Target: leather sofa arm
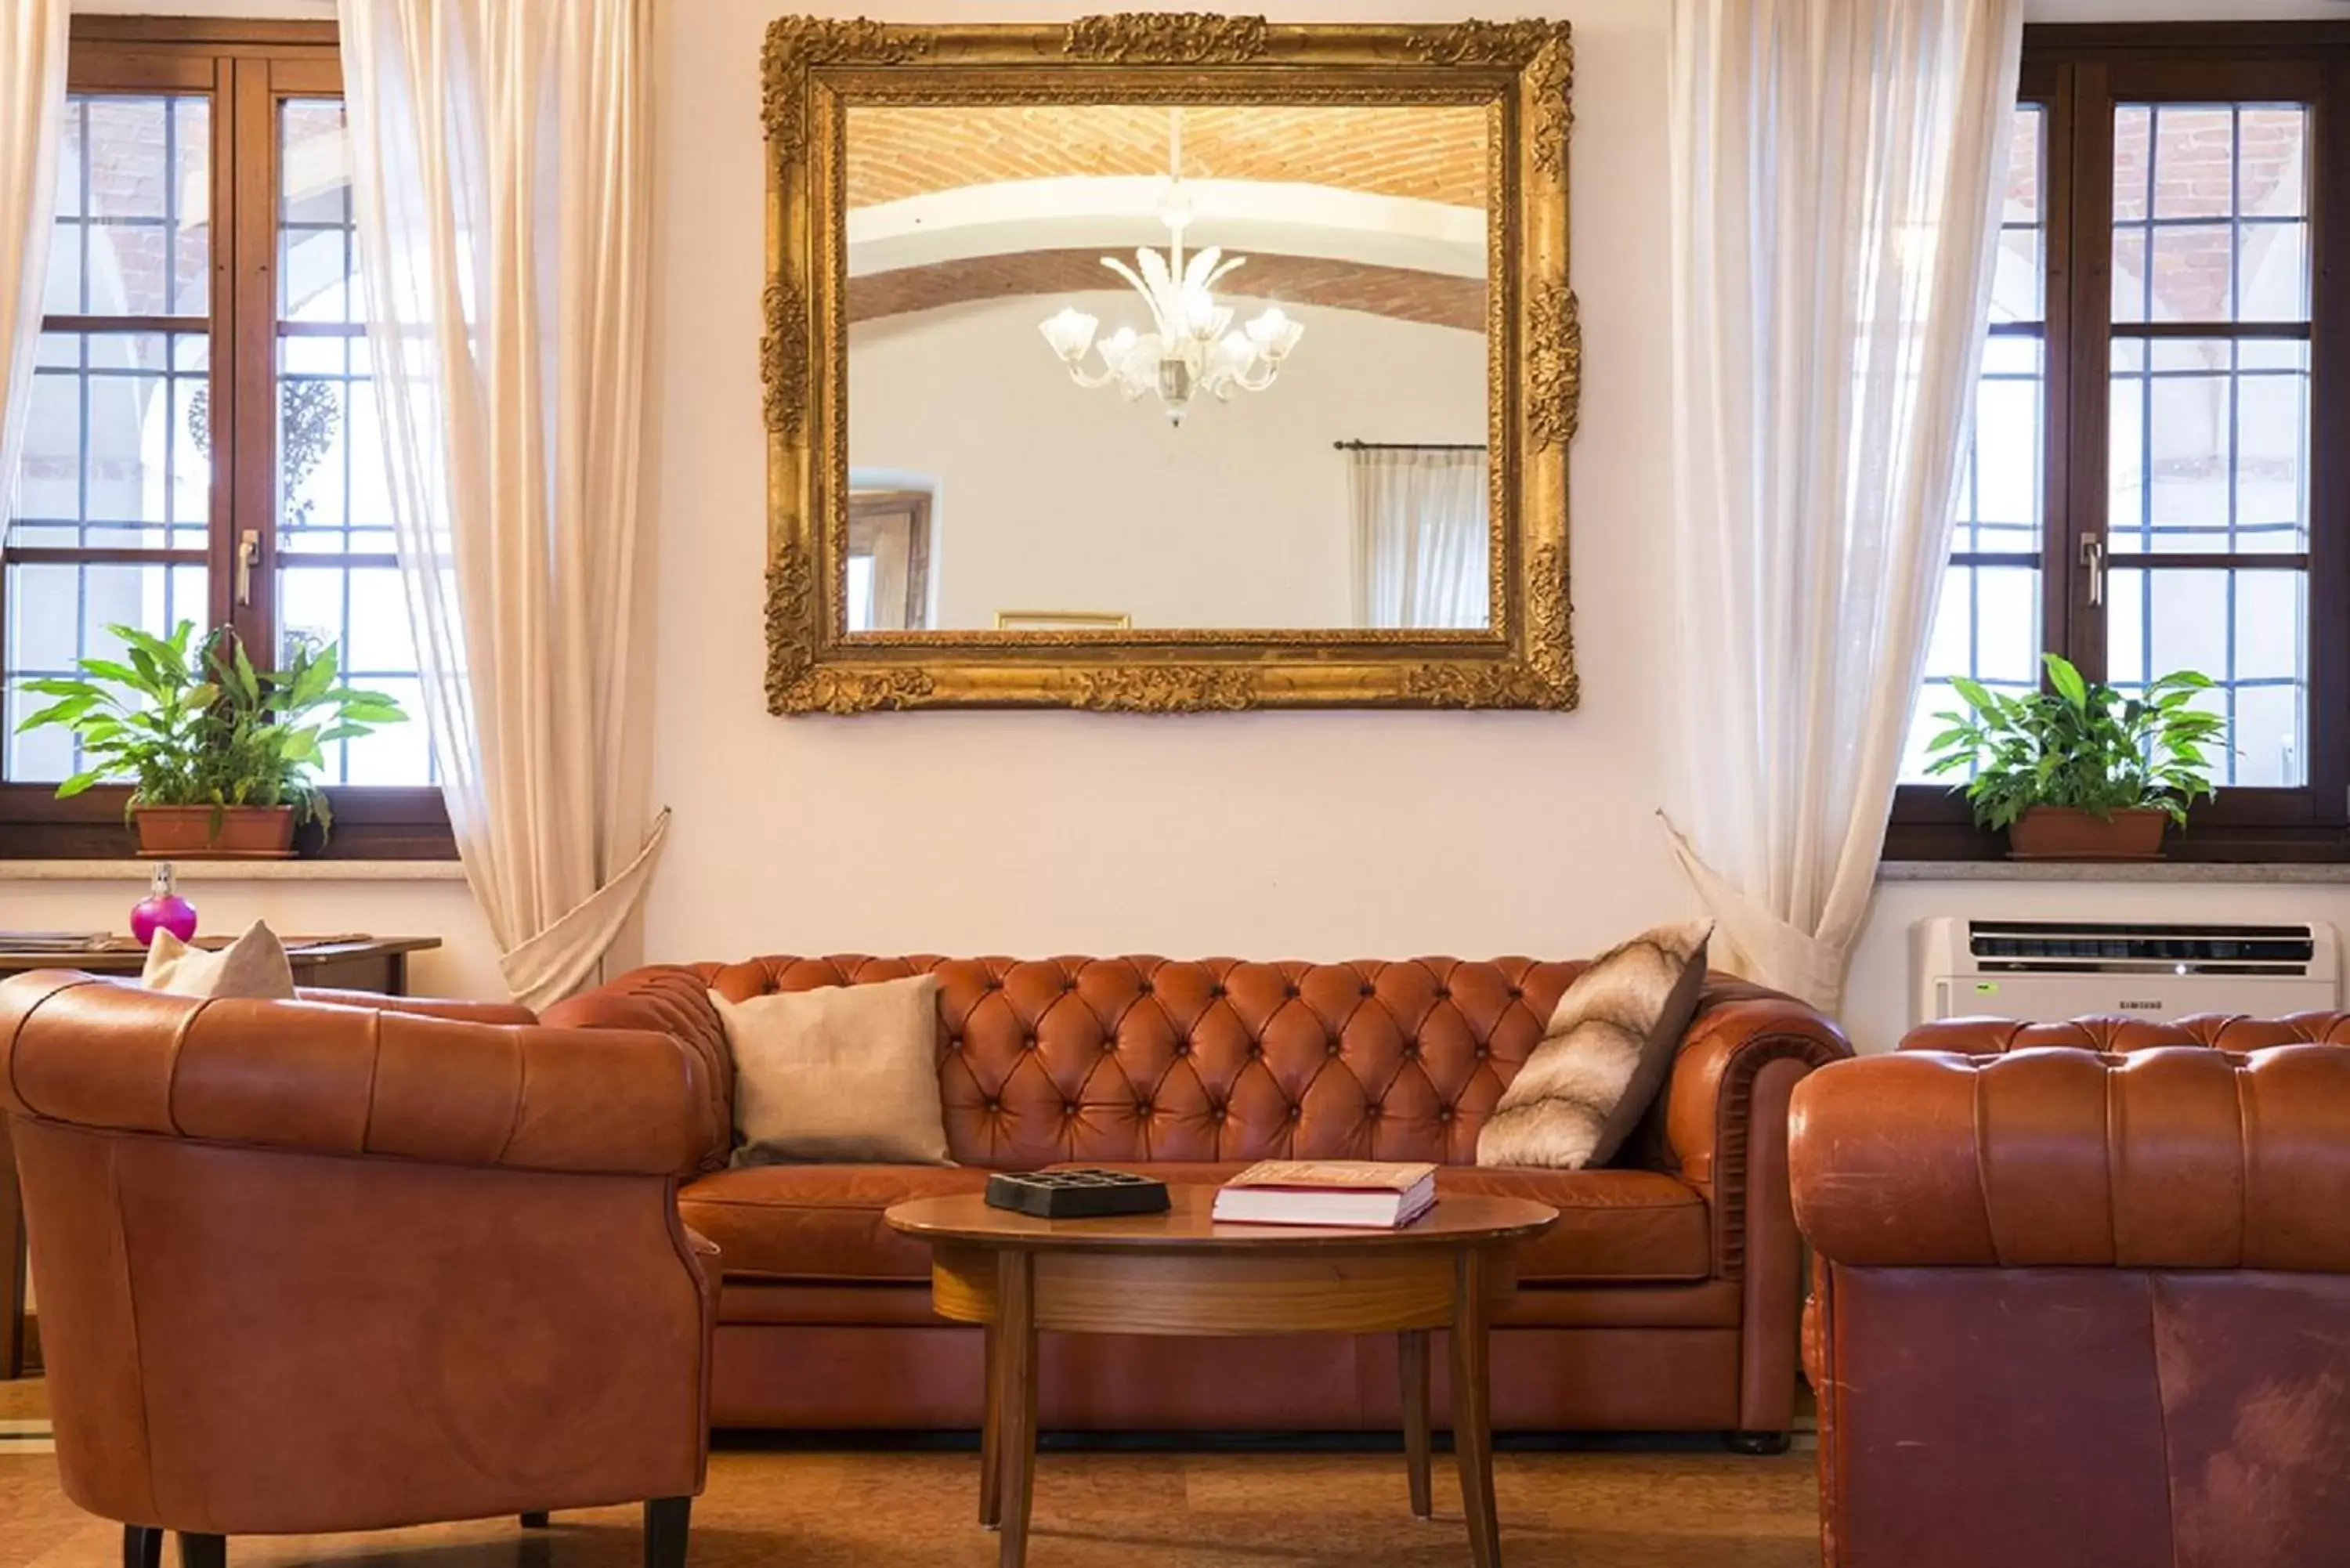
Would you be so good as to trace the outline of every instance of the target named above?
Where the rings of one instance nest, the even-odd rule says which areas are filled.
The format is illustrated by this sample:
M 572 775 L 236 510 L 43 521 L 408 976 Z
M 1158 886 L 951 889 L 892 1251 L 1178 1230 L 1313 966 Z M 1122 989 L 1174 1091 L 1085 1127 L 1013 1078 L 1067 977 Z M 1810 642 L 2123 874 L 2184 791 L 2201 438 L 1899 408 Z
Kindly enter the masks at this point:
M 70 971 L 37 971 L 0 983 L 0 1106 L 20 1116 L 85 1127 L 267 1147 L 538 1170 L 680 1176 L 695 1171 L 708 1140 L 708 1087 L 700 1060 L 666 1033 L 479 1023 L 400 1012 L 282 1002 L 192 999 L 155 993 Z
M 1789 996 L 1742 981 L 1718 976 L 1710 980 L 1677 1055 L 1664 1094 L 1665 1164 L 1707 1197 L 1713 1216 L 1715 1267 L 1719 1277 L 1740 1278 L 1746 1260 L 1749 1173 L 1758 1162 L 1783 1168 L 1784 1124 L 1753 1116 L 1756 1084 L 1764 1069 L 1774 1062 L 1793 1062 L 1804 1073 L 1851 1056 L 1852 1047 L 1839 1030 L 1819 1012 Z
M 515 1003 L 390 995 L 331 988 L 297 987 L 297 998 L 304 1002 L 492 1024 L 531 1024 L 539 1021 L 529 1008 Z
M 549 1026 L 590 1030 L 652 1031 L 668 1034 L 697 1056 L 709 1097 L 704 1109 L 709 1129 L 698 1168 L 708 1171 L 724 1167 L 733 1150 L 733 1061 L 719 1012 L 710 999 L 710 977 L 704 971 L 681 965 L 656 965 L 633 971 L 601 987 L 566 999 L 547 1010 L 541 1021 Z
M 2242 1054 L 2194 1046 L 2148 1049 L 2123 1058 L 2071 1049 L 2025 1050 L 1990 1059 L 1918 1050 L 1835 1064 L 1797 1085 L 1792 1109 L 1791 1183 L 1797 1224 L 1821 1258 L 1840 1265 L 1883 1267 L 2104 1267 L 2350 1271 L 2350 1051 L 2325 1044 L 2290 1044 Z

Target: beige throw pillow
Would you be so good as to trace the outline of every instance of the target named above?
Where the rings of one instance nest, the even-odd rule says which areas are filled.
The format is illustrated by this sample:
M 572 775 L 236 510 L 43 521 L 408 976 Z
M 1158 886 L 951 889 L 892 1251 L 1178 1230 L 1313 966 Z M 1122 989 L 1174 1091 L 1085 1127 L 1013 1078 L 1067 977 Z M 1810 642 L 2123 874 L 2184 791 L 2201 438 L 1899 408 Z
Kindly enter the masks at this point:
M 784 992 L 734 1003 L 712 991 L 735 1064 L 734 1120 L 741 1140 L 733 1160 L 736 1166 L 795 1161 L 950 1164 L 936 1061 L 938 981 L 926 975 L 900 980 Z
M 296 1000 L 296 993 L 287 956 L 278 938 L 261 921 L 255 921 L 245 932 L 225 947 L 213 950 L 192 948 L 169 930 L 158 929 L 151 940 L 140 982 L 147 990 L 188 997 L 213 999 Z
M 1706 975 L 1711 920 L 1653 929 L 1599 957 L 1562 995 L 1541 1041 L 1512 1080 L 1479 1135 L 1478 1164 L 1575 1169 L 1603 1164 L 1623 1145 L 1660 1089 L 1691 1018 Z

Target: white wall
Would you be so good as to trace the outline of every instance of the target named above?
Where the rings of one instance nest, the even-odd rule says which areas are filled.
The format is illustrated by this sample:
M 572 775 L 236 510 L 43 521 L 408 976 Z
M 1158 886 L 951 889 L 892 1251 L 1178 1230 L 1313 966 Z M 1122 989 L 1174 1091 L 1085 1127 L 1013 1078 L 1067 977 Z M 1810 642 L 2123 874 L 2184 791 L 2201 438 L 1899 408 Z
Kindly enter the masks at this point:
M 1575 634 L 1585 706 L 1574 715 L 1328 712 L 1160 720 L 1063 713 L 941 713 L 784 721 L 764 714 L 761 695 L 764 481 L 756 349 L 761 268 L 757 55 L 771 0 L 695 0 L 665 5 L 658 170 L 661 260 L 653 381 L 660 564 L 657 790 L 678 813 L 647 914 L 649 956 L 688 960 L 786 950 L 1119 951 L 1309 955 L 1588 951 L 1639 926 L 1695 909 L 1651 817 L 1670 771 L 1671 591 L 1664 0 L 1576 0 L 1557 9 L 1577 25 L 1574 279 L 1584 306 L 1586 398 L 1573 472 Z M 1888 1046 L 1907 1019 L 1907 928 L 1924 914 L 2046 909 L 2175 919 L 2247 915 L 2350 922 L 2350 892 L 2336 889 L 1907 885 L 1885 890 L 1856 964 L 1847 1020 L 1865 1045 Z M 381 888 L 203 893 L 208 920 L 268 911 L 291 930 L 357 924 L 449 931 L 464 955 L 418 967 L 420 984 L 465 993 L 494 993 L 485 939 L 459 884 L 395 893 Z M 136 888 L 0 887 L 7 924 L 117 922 Z M 2037 0 L 2034 20 L 2253 15 L 2243 5 Z M 1436 19 L 1478 7 L 1380 0 L 1270 6 L 1291 19 Z M 913 20 L 949 10 L 871 0 L 838 10 Z M 1030 0 L 1019 15 L 1064 19 L 1101 6 Z M 2301 4 L 2295 15 L 2339 16 L 2341 6 Z
M 1353 625 L 1353 569 L 1346 456 L 1333 441 L 1474 442 L 1486 439 L 1486 340 L 1482 334 L 1342 310 L 1291 306 L 1308 330 L 1274 388 L 1222 404 L 1199 397 L 1180 429 L 1170 426 L 1154 394 L 1129 404 L 1116 389 L 1077 387 L 1037 332 L 1037 322 L 1066 304 L 1097 317 L 1103 330 L 1149 322 L 1141 300 L 1129 291 L 1017 297 L 884 317 L 852 328 L 849 344 L 850 467 L 918 472 L 939 480 L 935 598 L 942 628 L 993 629 L 999 609 L 1126 611 L 1138 628 L 1323 628 Z M 1233 296 L 1243 320 L 1262 302 Z
M 1653 0 L 1586 0 L 1566 8 L 1579 26 L 1575 213 L 1589 397 L 1575 460 L 1576 634 L 1586 701 L 1575 715 L 1315 712 L 1159 719 L 1060 712 L 940 712 L 785 721 L 764 714 L 762 697 L 763 447 L 756 352 L 762 179 L 756 66 L 766 0 L 702 0 L 664 9 L 669 33 L 659 167 L 663 274 L 654 400 L 660 409 L 658 517 L 661 541 L 657 796 L 678 813 L 647 917 L 647 950 L 656 958 L 720 957 L 775 950 L 1223 951 L 1262 956 L 1583 950 L 1692 907 L 1652 821 L 1663 739 L 1669 618 L 1665 185 L 1663 6 Z M 1476 7 L 1351 0 L 1274 13 L 1330 20 L 1472 14 Z M 901 20 L 943 15 L 940 6 L 868 4 L 836 8 Z M 1067 18 L 1099 5 L 1030 4 L 1020 15 Z

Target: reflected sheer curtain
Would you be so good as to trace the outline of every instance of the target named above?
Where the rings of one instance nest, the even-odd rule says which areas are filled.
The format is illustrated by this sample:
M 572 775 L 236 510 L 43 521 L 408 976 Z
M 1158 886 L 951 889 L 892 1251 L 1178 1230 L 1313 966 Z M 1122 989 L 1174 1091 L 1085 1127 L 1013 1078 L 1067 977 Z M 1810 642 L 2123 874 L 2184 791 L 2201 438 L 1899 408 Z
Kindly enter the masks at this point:
M 650 817 L 649 566 L 639 504 L 650 243 L 650 0 L 339 0 L 357 223 L 402 575 L 408 591 L 442 786 L 469 882 L 498 943 L 508 989 L 525 1005 L 549 1004 L 592 978 L 641 900 L 668 820 Z
M 1674 232 L 1676 465 L 1683 767 L 1669 825 L 1677 855 L 1750 975 L 1833 1010 L 1869 900 L 1950 532 L 1958 463 L 1968 436 L 1997 236 L 1997 212 L 2018 78 L 2023 0 L 1674 0 L 1669 92 Z
M 0 8 L 0 531 L 11 513 L 32 389 L 33 366 L 42 317 L 42 296 L 57 179 L 58 140 L 64 118 L 68 0 L 8 0 Z
M 1348 449 L 1349 499 L 1353 521 L 1356 625 L 1373 628 L 1483 628 L 1489 618 L 1489 463 L 1482 449 L 1365 446 Z

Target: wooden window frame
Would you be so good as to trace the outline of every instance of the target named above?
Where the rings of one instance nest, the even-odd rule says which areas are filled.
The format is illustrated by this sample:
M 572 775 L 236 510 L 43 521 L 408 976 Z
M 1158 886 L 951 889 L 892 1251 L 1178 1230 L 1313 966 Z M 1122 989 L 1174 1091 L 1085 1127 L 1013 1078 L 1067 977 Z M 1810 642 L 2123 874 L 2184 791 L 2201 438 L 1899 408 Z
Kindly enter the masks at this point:
M 2027 26 L 2019 99 L 2046 108 L 2047 375 L 2042 580 L 2043 648 L 2065 653 L 2094 677 L 2106 669 L 2106 618 L 2074 545 L 2085 533 L 2106 534 L 2113 190 L 2112 106 L 2117 102 L 2291 99 L 2311 103 L 2311 281 L 2308 783 L 2297 788 L 2230 787 L 2192 811 L 2189 829 L 2168 846 L 2174 860 L 2270 863 L 2350 860 L 2350 26 L 2332 22 Z M 1885 859 L 1946 861 L 2004 858 L 2005 836 L 1975 827 L 1967 801 L 1940 784 L 1900 785 L 1885 840 Z M 2130 557 L 2107 558 L 2106 570 L 2131 566 Z
M 275 428 L 276 395 L 276 108 L 283 98 L 341 95 L 342 82 L 335 25 L 329 22 L 236 21 L 186 17 L 77 16 L 71 22 L 68 91 L 202 92 L 211 97 L 211 421 L 216 445 L 233 459 L 214 465 L 204 563 L 209 625 L 230 625 L 250 647 L 275 648 L 277 554 L 274 442 L 234 444 L 239 427 Z M 334 832 L 323 841 L 313 824 L 296 840 L 306 856 L 339 859 L 450 859 L 457 855 L 444 802 L 437 786 L 334 785 Z M 125 823 L 128 786 L 100 786 L 62 801 L 47 783 L 0 783 L 0 859 L 125 858 L 135 851 L 135 836 Z M 258 535 L 248 604 L 234 603 L 235 541 L 247 529 Z

